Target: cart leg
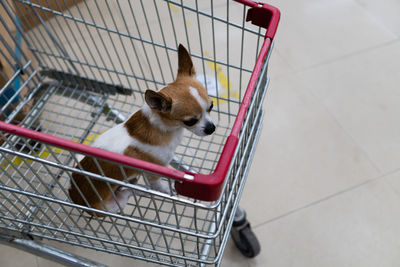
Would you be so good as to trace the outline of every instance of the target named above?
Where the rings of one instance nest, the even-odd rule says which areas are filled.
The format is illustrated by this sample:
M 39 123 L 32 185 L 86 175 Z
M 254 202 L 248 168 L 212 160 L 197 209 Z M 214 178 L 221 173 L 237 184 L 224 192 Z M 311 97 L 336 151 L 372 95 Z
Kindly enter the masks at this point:
M 242 208 L 238 207 L 235 216 L 231 231 L 231 235 L 234 242 L 237 247 L 242 253 L 245 257 L 252 258 L 258 255 L 260 251 L 260 245 L 258 240 L 251 229 L 250 224 L 247 220 L 245 211 Z

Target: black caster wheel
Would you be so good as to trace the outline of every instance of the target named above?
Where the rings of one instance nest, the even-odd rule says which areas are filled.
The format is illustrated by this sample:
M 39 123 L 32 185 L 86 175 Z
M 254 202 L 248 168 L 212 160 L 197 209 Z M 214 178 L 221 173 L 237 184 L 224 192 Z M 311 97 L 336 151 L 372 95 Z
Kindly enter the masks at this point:
M 244 210 L 239 207 L 236 212 L 234 221 L 232 227 L 231 236 L 236 246 L 241 252 L 245 257 L 250 258 L 257 256 L 260 252 L 261 247 L 257 238 L 251 229 L 250 224 L 246 218 L 246 214 Z

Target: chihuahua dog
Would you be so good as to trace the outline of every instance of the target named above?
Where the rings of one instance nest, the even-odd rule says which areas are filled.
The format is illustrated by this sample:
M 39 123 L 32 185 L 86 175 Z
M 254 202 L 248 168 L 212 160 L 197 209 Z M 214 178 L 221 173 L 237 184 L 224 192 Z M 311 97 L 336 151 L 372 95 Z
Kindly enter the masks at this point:
M 192 60 L 188 52 L 183 45 L 178 46 L 178 73 L 175 81 L 158 91 L 146 90 L 145 95 L 145 102 L 141 109 L 132 115 L 124 123 L 117 125 L 100 135 L 92 145 L 95 147 L 165 166 L 172 160 L 176 148 L 182 140 L 184 127 L 198 136 L 205 136 L 211 134 L 216 130 L 209 113 L 214 106 L 203 85 L 195 79 L 195 71 Z M 122 210 L 134 192 L 130 189 L 122 189 L 116 185 L 95 179 L 88 178 L 78 173 L 73 173 L 69 194 L 70 198 L 74 203 L 105 211 L 115 213 Z M 84 157 L 79 164 L 85 171 L 106 176 L 120 181 L 124 181 L 124 175 L 119 166 L 107 161 L 98 160 L 96 163 L 91 157 Z M 156 176 L 146 174 L 151 188 L 166 193 L 170 193 L 169 185 Z M 139 172 L 132 169 L 124 168 L 125 173 L 131 183 L 135 183 Z M 97 217 L 104 215 L 96 213 Z

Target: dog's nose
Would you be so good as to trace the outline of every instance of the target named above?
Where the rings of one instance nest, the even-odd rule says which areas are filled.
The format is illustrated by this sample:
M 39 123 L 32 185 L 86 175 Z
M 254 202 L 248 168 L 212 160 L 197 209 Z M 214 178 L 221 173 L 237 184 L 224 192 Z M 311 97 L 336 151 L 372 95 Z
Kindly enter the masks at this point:
M 204 131 L 207 135 L 208 135 L 212 134 L 215 130 L 216 128 L 214 124 L 212 123 L 208 123 L 205 128 Z

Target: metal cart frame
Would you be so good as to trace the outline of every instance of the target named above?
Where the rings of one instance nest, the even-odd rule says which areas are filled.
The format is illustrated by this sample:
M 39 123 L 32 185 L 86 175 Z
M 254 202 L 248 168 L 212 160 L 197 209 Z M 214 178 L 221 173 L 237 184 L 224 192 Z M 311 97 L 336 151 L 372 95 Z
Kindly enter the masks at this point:
M 269 80 L 267 72 L 272 43 L 280 18 L 280 11 L 272 6 L 247 0 L 217 4 L 212 0 L 208 2 L 188 1 L 118 1 L 114 3 L 91 1 L 72 1 L 75 7 L 70 7 L 65 0 L 52 1 L 0 0 L 0 6 L 5 12 L 0 21 L 3 31 L 0 36 L 0 42 L 5 48 L 0 57 L 14 72 L 9 78 L 2 74 L 6 82 L 0 89 L 0 97 L 6 98 L 0 107 L 0 171 L 0 241 L 70 265 L 90 266 L 96 264 L 35 240 L 52 240 L 170 266 L 219 265 L 233 223 L 235 230 L 231 234 L 245 256 L 253 257 L 258 253 L 253 236 L 249 236 L 249 226 L 242 211 L 236 211 L 261 129 L 263 114 L 262 106 Z M 108 128 L 125 120 L 130 113 L 142 105 L 144 89 L 160 89 L 175 76 L 176 48 L 180 41 L 188 47 L 199 73 L 216 106 L 212 114 L 218 120 L 216 133 L 210 137 L 202 139 L 187 133 L 169 168 L 88 146 L 98 135 Z M 136 191 L 126 208 L 117 214 L 75 204 L 69 198 L 67 190 L 72 172 Z M 173 193 L 166 194 L 149 189 L 147 177 L 150 173 L 165 177 Z M 105 176 L 100 167 L 102 160 L 118 166 L 125 179 L 121 182 Z M 100 174 L 86 172 L 78 162 L 82 154 L 90 158 L 99 166 Z M 128 183 L 127 171 L 131 169 L 141 172 L 137 184 Z M 231 36 L 240 36 L 241 44 L 231 43 Z M 229 15 L 236 9 L 240 9 L 241 19 Z M 101 213 L 107 217 L 99 218 L 84 211 Z M 248 56 L 254 59 L 248 65 Z

